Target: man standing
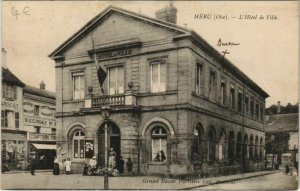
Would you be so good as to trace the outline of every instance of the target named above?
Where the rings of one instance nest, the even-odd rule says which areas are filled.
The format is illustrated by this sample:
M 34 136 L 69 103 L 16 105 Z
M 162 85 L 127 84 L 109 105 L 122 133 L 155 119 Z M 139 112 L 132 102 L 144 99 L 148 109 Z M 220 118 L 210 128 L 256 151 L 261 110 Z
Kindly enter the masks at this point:
M 35 155 L 32 156 L 31 165 L 31 175 L 34 175 L 32 176 L 36 175 L 33 173 L 35 173 L 36 163 L 37 163 L 35 157 Z

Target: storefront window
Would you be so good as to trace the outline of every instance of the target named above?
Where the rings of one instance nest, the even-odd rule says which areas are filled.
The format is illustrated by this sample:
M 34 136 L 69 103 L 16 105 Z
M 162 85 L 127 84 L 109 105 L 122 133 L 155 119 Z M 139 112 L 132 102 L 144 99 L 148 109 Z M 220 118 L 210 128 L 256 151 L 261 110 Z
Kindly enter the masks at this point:
M 162 162 L 166 161 L 167 157 L 166 152 L 167 154 L 167 133 L 165 129 L 161 127 L 155 127 L 152 132 L 151 136 L 152 140 L 152 159 L 153 161 Z

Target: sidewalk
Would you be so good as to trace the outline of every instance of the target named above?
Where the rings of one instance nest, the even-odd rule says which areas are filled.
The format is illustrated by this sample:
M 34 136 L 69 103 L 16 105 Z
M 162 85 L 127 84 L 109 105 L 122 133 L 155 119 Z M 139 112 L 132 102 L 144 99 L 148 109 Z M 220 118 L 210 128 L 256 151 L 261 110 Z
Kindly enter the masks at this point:
M 2 174 L 1 179 L 1 189 L 86 189 L 103 189 L 103 183 L 104 181 L 103 176 L 82 176 L 81 174 L 63 175 L 55 176 L 50 172 L 41 172 L 37 171 L 36 176 L 32 176 L 28 173 L 8 174 Z M 188 189 L 199 188 L 210 185 L 227 182 L 229 185 L 231 181 L 232 182 L 243 179 L 260 176 L 276 173 L 281 171 L 260 171 L 262 172 L 257 172 L 242 174 L 233 175 L 218 177 L 207 178 L 203 179 L 196 179 L 187 181 L 176 179 L 165 178 L 161 178 L 156 176 L 145 176 L 129 177 L 125 176 L 119 177 L 109 177 L 109 189 L 131 189 L 135 190 L 140 189 L 153 189 L 157 190 L 172 189 L 172 190 L 179 189 Z M 19 181 L 11 181 L 17 179 Z
M 11 174 L 26 173 L 30 173 L 30 170 L 24 170 L 26 171 L 22 170 L 9 170 L 11 171 L 7 171 L 4 173 L 1 174 Z M 54 170 L 52 169 L 45 169 L 41 170 L 35 170 L 35 172 L 51 172 Z

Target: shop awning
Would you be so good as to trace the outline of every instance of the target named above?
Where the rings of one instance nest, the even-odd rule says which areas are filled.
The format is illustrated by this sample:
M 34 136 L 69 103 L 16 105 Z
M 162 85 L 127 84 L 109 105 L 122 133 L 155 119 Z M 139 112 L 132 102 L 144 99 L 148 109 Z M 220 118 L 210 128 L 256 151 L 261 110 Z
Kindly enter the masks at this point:
M 45 150 L 56 150 L 56 145 L 44 144 L 40 144 L 32 143 L 32 144 L 36 149 Z

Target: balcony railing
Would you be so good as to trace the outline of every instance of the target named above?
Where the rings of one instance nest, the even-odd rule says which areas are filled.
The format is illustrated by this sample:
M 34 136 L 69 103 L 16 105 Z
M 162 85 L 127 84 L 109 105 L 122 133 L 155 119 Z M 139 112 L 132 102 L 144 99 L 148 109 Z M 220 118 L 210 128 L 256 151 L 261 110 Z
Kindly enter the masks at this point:
M 56 141 L 56 135 L 54 134 L 49 134 L 33 133 L 29 133 L 29 140 L 40 141 Z
M 126 106 L 132 105 L 136 105 L 136 96 L 132 94 L 127 94 L 123 95 L 105 95 L 97 97 L 87 98 L 85 101 L 85 108 L 100 108 L 105 105 L 114 106 L 123 106 L 128 105 Z

